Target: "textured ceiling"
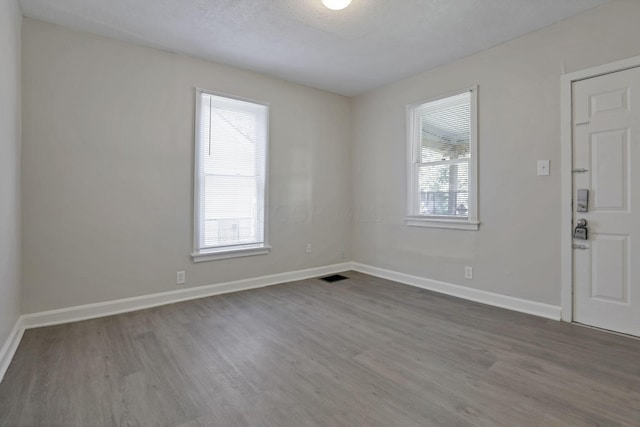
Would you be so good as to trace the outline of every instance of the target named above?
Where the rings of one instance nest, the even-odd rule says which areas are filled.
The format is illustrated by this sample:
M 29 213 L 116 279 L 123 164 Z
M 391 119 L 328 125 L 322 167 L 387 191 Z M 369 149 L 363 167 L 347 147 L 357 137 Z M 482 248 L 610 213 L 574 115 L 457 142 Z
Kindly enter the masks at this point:
M 559 21 L 611 0 L 356 0 L 344 11 L 331 11 L 323 7 L 320 0 L 21 0 L 22 11 L 26 16 L 118 39 L 187 54 L 275 76 L 298 83 L 346 95 L 356 95 L 391 82 L 477 52 Z

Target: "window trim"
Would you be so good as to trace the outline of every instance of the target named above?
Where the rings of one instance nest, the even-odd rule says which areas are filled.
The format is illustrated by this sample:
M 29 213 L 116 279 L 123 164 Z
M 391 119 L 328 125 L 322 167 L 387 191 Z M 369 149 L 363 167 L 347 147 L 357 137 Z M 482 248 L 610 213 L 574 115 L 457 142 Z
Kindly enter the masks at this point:
M 405 223 L 410 226 L 465 230 L 478 230 L 480 224 L 478 212 L 478 183 L 479 179 L 478 168 L 478 85 L 469 87 L 406 105 L 407 175 L 407 185 L 406 189 L 407 201 Z M 435 101 L 462 94 L 471 91 L 470 110 L 471 119 L 470 130 L 469 189 L 469 209 L 467 219 L 462 219 L 432 215 L 418 215 L 416 208 L 418 202 L 417 183 L 415 176 L 416 163 L 415 158 L 417 151 L 415 146 L 417 134 L 416 115 L 420 106 Z
M 269 254 L 271 247 L 265 244 L 249 244 L 247 245 L 241 245 L 225 248 L 208 249 L 197 252 L 194 251 L 191 255 L 195 263 L 218 260 L 251 256 Z
M 234 258 L 269 254 L 271 247 L 269 243 L 269 152 L 270 126 L 270 104 L 262 101 L 204 89 L 196 87 L 195 92 L 194 141 L 193 172 L 194 176 L 193 185 L 193 249 L 191 256 L 194 263 Z M 199 167 L 201 163 L 199 146 L 200 138 L 200 128 L 199 123 L 201 111 L 200 100 L 203 94 L 227 98 L 233 100 L 247 102 L 266 107 L 266 116 L 264 158 L 264 184 L 263 243 L 253 243 L 224 247 L 199 249 L 198 245 L 201 224 L 200 219 L 200 196 L 202 185 Z

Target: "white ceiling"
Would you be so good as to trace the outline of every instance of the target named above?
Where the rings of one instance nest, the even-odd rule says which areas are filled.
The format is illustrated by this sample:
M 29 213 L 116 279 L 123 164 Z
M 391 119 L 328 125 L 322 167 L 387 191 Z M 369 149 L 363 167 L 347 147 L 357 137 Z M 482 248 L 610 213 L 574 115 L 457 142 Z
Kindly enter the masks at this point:
M 610 1 L 602 0 L 356 0 L 344 11 L 331 11 L 323 7 L 320 0 L 20 0 L 25 16 L 126 41 L 183 53 L 279 77 L 291 81 L 345 95 L 355 95 L 488 48 Z

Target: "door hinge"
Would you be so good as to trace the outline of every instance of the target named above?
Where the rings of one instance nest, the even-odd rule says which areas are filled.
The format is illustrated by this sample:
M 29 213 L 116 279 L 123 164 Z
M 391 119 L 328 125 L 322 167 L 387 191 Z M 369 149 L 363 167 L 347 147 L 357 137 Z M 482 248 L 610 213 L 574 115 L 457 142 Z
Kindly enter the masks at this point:
M 582 168 L 578 168 L 576 169 L 572 169 L 572 173 L 585 173 L 589 171 L 588 169 Z

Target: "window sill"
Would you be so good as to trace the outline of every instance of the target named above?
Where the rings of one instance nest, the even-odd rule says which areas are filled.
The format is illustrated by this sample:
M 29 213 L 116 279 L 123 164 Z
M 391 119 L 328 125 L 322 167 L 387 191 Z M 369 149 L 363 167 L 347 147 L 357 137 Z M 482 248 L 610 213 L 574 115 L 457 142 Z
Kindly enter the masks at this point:
M 213 249 L 198 251 L 191 254 L 194 263 L 235 258 L 269 254 L 271 247 L 266 245 L 251 245 L 235 248 Z
M 408 226 L 423 227 L 463 230 L 478 231 L 480 222 L 478 221 L 463 219 L 448 219 L 414 216 L 405 218 L 405 221 Z

